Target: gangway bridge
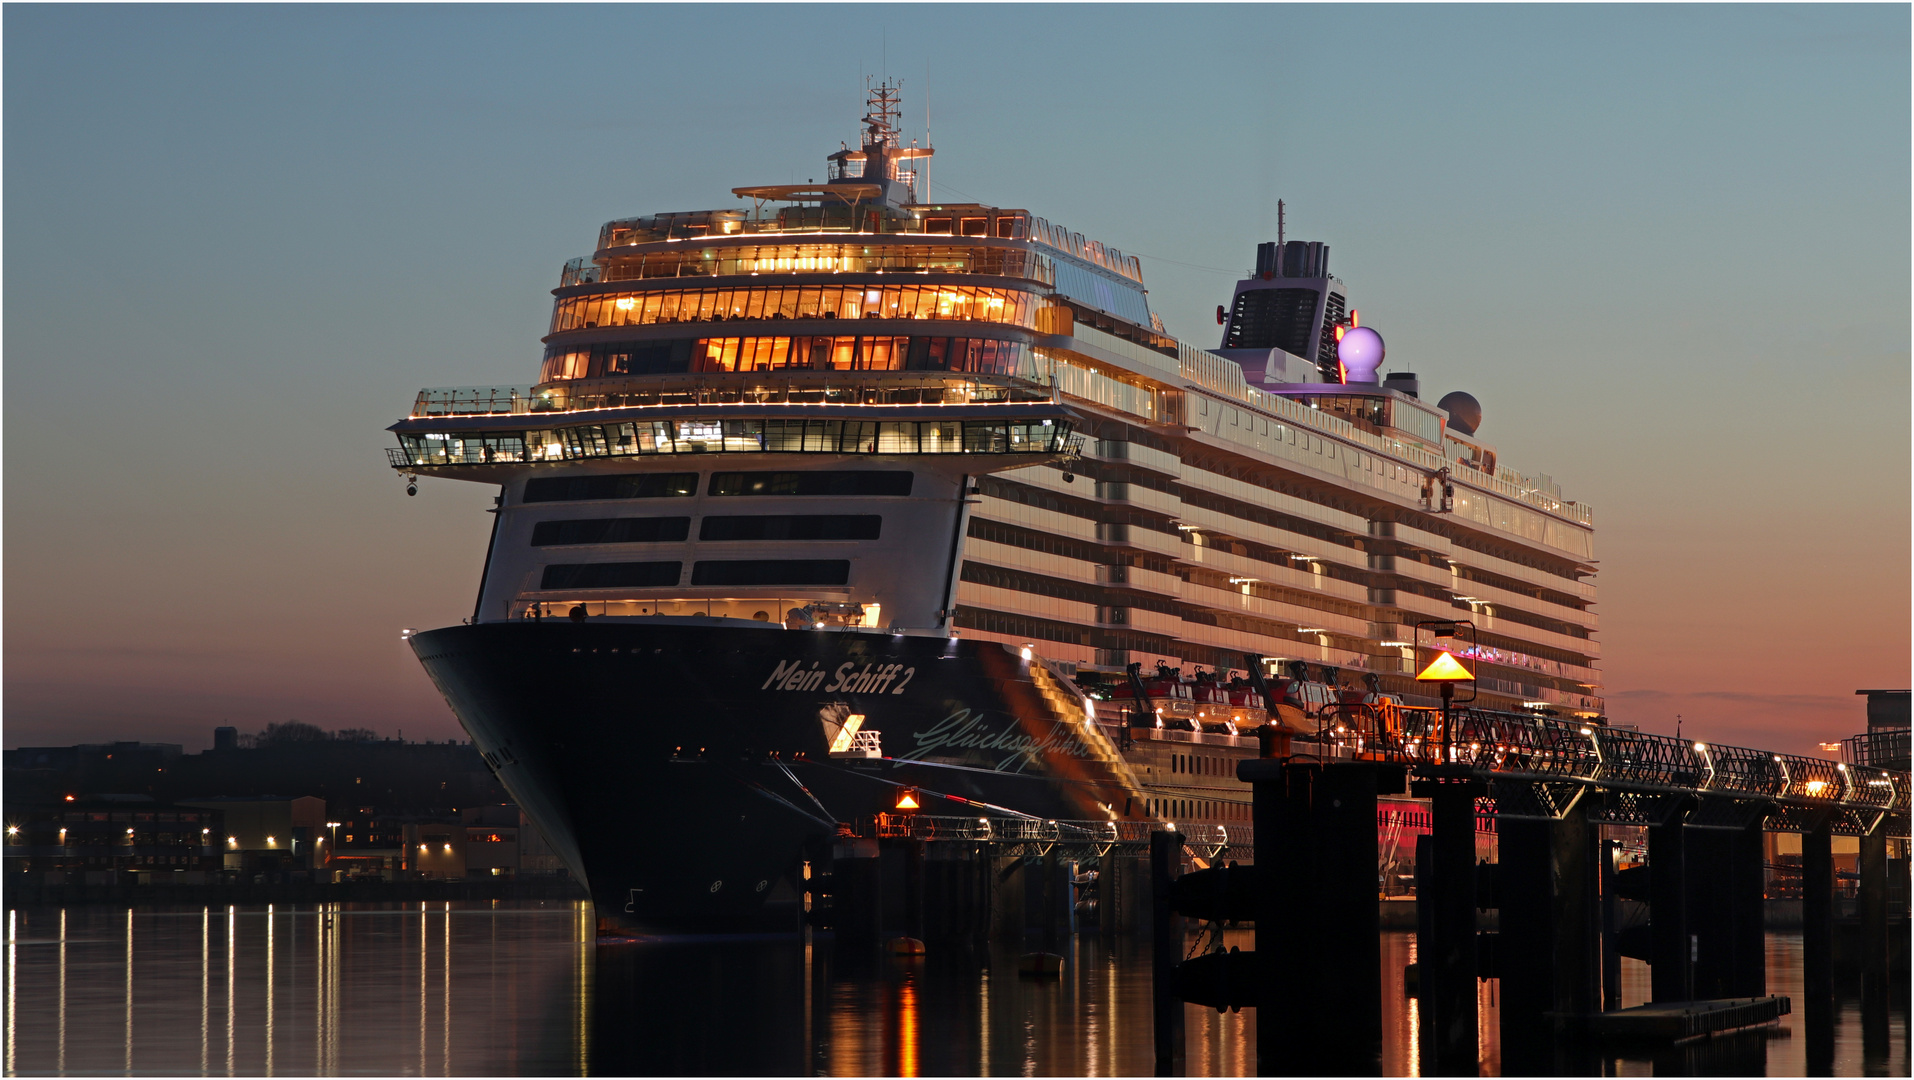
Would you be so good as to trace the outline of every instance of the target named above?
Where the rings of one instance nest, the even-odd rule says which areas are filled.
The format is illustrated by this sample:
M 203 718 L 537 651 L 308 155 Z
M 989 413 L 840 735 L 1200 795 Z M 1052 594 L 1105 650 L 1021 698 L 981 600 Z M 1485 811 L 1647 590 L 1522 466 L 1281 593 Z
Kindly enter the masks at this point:
M 1290 760 L 1365 761 L 1402 766 L 1412 775 L 1440 771 L 1445 777 L 1479 779 L 1487 792 L 1475 803 L 1478 817 L 1523 820 L 1559 820 L 1579 804 L 1593 824 L 1657 826 L 1683 808 L 1688 826 L 1792 832 L 1826 829 L 1837 835 L 1909 836 L 1910 773 L 1844 762 L 1704 742 L 1552 717 L 1463 708 L 1452 713 L 1446 749 L 1439 714 L 1415 712 L 1394 725 L 1371 707 L 1346 708 L 1339 725 L 1328 725 L 1313 739 L 1298 737 L 1291 744 Z M 1045 855 L 1055 846 L 1072 855 L 1139 854 L 1148 852 L 1151 832 L 1175 830 L 1193 854 L 1206 859 L 1247 856 L 1253 845 L 1252 827 L 1121 820 L 1060 820 L 998 815 L 950 816 L 912 813 L 878 815 L 858 824 L 862 835 L 990 845 L 1004 855 Z

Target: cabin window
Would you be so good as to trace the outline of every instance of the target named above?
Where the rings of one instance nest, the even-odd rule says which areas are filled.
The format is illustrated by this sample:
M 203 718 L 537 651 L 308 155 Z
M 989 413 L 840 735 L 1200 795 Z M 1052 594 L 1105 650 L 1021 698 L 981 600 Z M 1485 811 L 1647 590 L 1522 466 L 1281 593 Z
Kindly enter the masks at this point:
M 701 523 L 700 540 L 710 541 L 795 540 L 874 540 L 879 538 L 882 519 L 879 515 L 754 515 L 750 516 L 706 516 Z
M 695 563 L 691 584 L 710 586 L 819 586 L 848 584 L 849 560 L 714 560 Z
M 968 237 L 981 237 L 987 235 L 987 219 L 983 217 L 963 217 L 960 222 L 961 234 Z
M 521 501 L 525 503 L 539 502 L 684 497 L 696 495 L 698 473 L 681 473 L 652 473 L 536 478 L 527 481 Z
M 646 562 L 551 564 L 544 568 L 540 588 L 545 590 L 564 589 L 663 587 L 675 586 L 679 583 L 682 567 L 680 561 Z
M 911 493 L 913 474 L 907 471 L 809 471 L 805 472 L 720 472 L 712 474 L 708 491 L 711 496 L 906 496 Z
M 953 218 L 947 217 L 925 217 L 924 222 L 924 232 L 928 234 L 951 234 Z
M 533 546 L 615 543 L 672 542 L 685 540 L 688 535 L 689 517 L 640 517 L 544 521 L 535 524 L 531 542 Z

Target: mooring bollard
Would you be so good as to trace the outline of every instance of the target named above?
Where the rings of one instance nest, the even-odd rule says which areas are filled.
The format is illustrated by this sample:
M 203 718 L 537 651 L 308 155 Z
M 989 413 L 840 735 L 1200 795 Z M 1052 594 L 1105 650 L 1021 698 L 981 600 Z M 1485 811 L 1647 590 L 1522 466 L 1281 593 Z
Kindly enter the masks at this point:
M 1174 968 L 1182 959 L 1183 940 L 1182 921 L 1170 908 L 1169 887 L 1180 866 L 1184 835 L 1176 832 L 1153 832 L 1150 837 L 1151 898 L 1153 915 L 1152 987 L 1155 1076 L 1182 1076 L 1185 1070 L 1185 1043 L 1184 1002 L 1171 992 L 1175 984 Z

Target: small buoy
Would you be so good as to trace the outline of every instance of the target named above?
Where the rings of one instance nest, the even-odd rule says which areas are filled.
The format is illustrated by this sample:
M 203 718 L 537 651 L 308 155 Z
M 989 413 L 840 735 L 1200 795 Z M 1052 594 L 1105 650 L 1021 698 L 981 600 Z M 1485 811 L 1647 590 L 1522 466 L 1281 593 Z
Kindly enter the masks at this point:
M 888 947 L 891 954 L 899 956 L 923 956 L 925 952 L 925 945 L 923 941 L 907 936 L 891 939 Z
M 1019 962 L 1019 974 L 1024 977 L 1039 978 L 1057 978 L 1061 976 L 1065 958 L 1058 954 L 1043 952 L 1034 952 L 1021 955 Z

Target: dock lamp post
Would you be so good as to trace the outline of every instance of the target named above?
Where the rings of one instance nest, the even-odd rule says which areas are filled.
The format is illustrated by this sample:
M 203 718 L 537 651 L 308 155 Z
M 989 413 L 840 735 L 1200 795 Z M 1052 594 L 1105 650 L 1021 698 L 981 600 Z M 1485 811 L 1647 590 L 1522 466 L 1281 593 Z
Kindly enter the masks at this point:
M 1459 621 L 1455 622 L 1423 622 L 1416 625 L 1419 650 L 1424 629 L 1428 630 L 1432 639 L 1431 648 L 1435 654 L 1416 676 L 1417 682 L 1435 682 L 1439 685 L 1442 704 L 1442 764 L 1451 763 L 1453 746 L 1451 716 L 1451 707 L 1456 698 L 1456 683 L 1461 682 L 1471 683 L 1469 696 L 1462 699 L 1465 704 L 1475 699 L 1474 689 L 1475 673 L 1454 655 L 1464 637 L 1470 647 L 1476 644 L 1473 623 Z

